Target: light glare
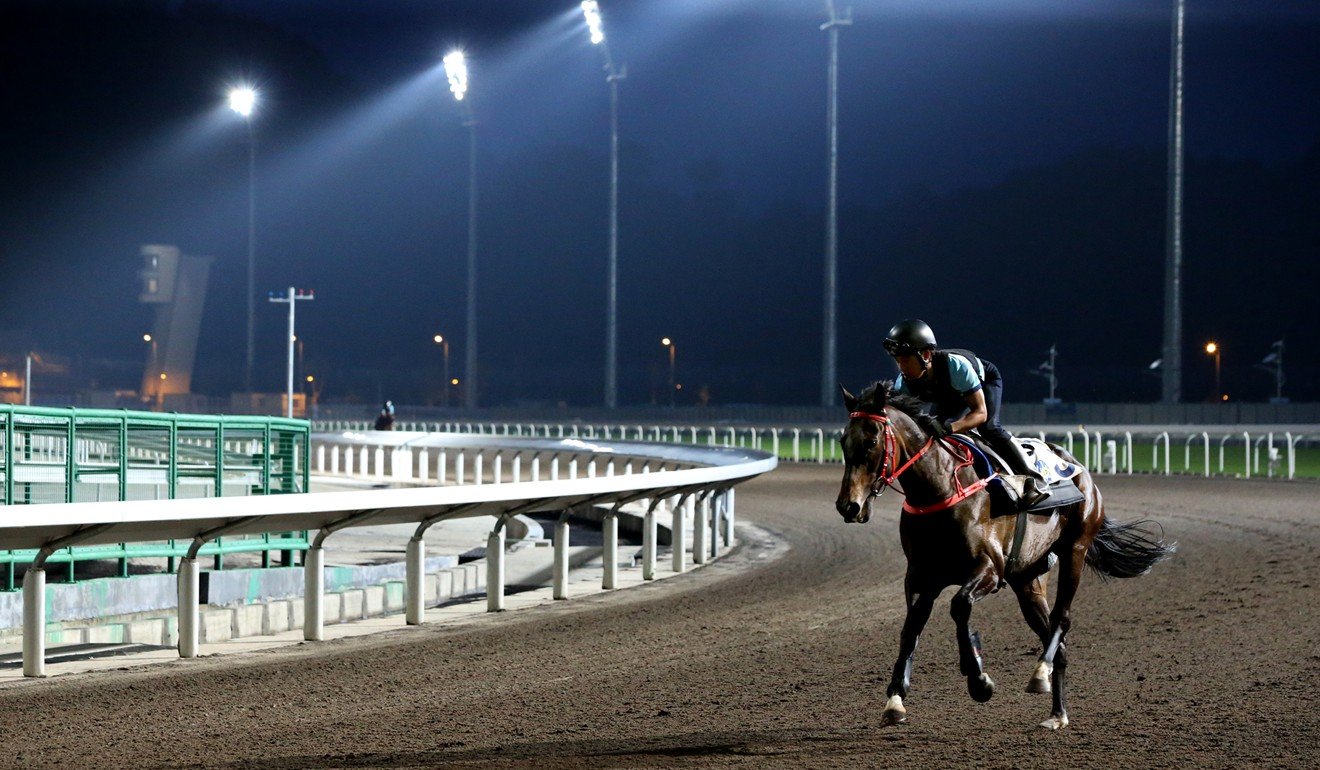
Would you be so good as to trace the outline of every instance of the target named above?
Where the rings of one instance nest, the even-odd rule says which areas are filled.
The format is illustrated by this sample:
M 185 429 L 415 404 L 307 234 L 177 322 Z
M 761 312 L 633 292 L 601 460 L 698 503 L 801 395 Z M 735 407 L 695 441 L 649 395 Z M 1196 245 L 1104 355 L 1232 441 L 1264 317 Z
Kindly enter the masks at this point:
M 455 51 L 446 55 L 443 60 L 444 66 L 449 83 L 449 87 L 456 100 L 462 101 L 468 88 L 468 73 L 464 54 L 460 51 Z
M 591 44 L 599 44 L 604 41 L 603 24 L 597 0 L 582 0 L 581 7 L 589 29 Z
M 252 113 L 255 107 L 257 96 L 256 92 L 252 88 L 244 86 L 232 89 L 228 94 L 229 108 L 245 118 L 249 117 Z

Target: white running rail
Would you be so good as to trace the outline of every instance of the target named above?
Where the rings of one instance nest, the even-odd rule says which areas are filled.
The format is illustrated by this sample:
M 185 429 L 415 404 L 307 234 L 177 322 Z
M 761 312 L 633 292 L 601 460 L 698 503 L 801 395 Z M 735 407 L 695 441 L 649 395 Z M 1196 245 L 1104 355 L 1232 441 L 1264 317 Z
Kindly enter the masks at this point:
M 418 525 L 407 549 L 406 612 L 408 624 L 422 623 L 424 533 L 434 523 L 457 517 L 494 516 L 498 522 L 487 543 L 487 609 L 502 610 L 504 523 L 512 516 L 537 510 L 562 513 L 556 533 L 556 598 L 562 598 L 561 563 L 567 573 L 567 512 L 582 506 L 609 506 L 605 522 L 605 588 L 612 588 L 617 576 L 617 514 L 622 505 L 645 501 L 643 578 L 654 579 L 657 509 L 665 505 L 673 517 L 673 558 L 675 572 L 685 569 L 684 520 L 693 520 L 693 561 L 704 562 L 710 552 L 733 544 L 733 486 L 774 469 L 776 458 L 754 450 L 570 439 L 519 439 L 507 437 L 353 432 L 312 436 L 316 472 L 334 473 L 335 457 L 371 477 L 421 481 L 414 458 L 454 457 L 455 474 L 467 484 L 234 498 L 55 504 L 9 508 L 0 520 L 0 549 L 41 549 L 24 576 L 23 669 L 26 676 L 45 675 L 45 560 L 54 552 L 69 545 L 192 539 L 194 544 L 179 566 L 179 650 L 182 658 L 198 654 L 199 588 L 198 549 L 220 535 L 315 529 L 320 530 L 305 558 L 305 639 L 322 639 L 323 543 L 330 534 L 350 526 L 409 523 Z M 421 474 L 433 467 L 427 459 Z

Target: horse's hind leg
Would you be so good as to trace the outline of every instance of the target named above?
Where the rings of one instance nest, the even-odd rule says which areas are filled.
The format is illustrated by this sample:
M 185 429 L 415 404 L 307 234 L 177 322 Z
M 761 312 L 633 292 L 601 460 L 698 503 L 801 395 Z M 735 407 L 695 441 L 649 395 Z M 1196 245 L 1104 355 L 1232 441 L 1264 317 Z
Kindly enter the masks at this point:
M 1065 639 L 1071 625 L 1070 609 L 1079 584 L 1085 561 L 1086 550 L 1074 547 L 1071 552 L 1061 559 L 1055 604 L 1050 619 L 1051 633 L 1041 657 L 1042 663 L 1052 665 L 1053 708 L 1050 718 L 1041 723 L 1042 727 L 1053 730 L 1066 727 L 1069 722 L 1066 708 L 1065 687 L 1067 656 Z
M 995 590 L 998 585 L 998 577 L 992 564 L 987 560 L 978 566 L 971 580 L 963 585 L 951 602 L 951 615 L 957 626 L 957 638 L 960 654 L 960 670 L 967 678 L 969 695 L 978 702 L 986 702 L 993 696 L 994 682 L 984 673 L 978 632 L 970 631 L 968 624 L 974 603 Z
M 901 635 L 899 654 L 894 666 L 890 684 L 887 690 L 888 699 L 881 721 L 882 727 L 906 722 L 906 711 L 902 702 L 909 692 L 913 657 L 919 636 L 929 618 L 938 590 L 928 590 L 914 591 L 909 584 L 907 588 L 907 612 Z
M 1048 645 L 1052 637 L 1049 619 L 1049 607 L 1047 597 L 1047 572 L 1028 580 L 1010 580 L 1010 584 L 1015 591 L 1024 619 L 1041 640 L 1042 648 Z M 1049 693 L 1052 689 L 1051 684 L 1052 664 L 1040 660 L 1026 688 L 1026 692 L 1039 693 Z

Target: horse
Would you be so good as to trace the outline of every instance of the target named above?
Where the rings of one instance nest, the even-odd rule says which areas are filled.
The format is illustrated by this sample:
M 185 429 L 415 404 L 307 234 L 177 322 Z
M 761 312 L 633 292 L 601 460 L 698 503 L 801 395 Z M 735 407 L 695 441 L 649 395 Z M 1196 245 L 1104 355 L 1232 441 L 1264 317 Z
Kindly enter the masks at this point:
M 1048 510 L 991 517 L 993 499 L 983 479 L 978 479 L 971 467 L 971 450 L 951 440 L 933 438 L 920 425 L 927 420 L 918 400 L 891 391 L 892 383 L 881 380 L 855 397 L 840 385 L 850 418 L 841 438 L 844 472 L 836 507 L 846 523 L 867 523 L 873 502 L 889 485 L 906 497 L 898 528 L 907 564 L 905 579 L 906 615 L 881 721 L 883 727 L 908 721 L 904 700 L 909 695 L 914 651 L 937 598 L 947 586 L 958 586 L 949 608 L 955 622 L 961 673 L 966 677 L 969 695 L 979 703 L 991 699 L 996 685 L 985 672 L 979 633 L 968 628 L 974 604 L 1007 584 L 1016 594 L 1024 619 L 1041 641 L 1042 651 L 1026 689 L 1034 693 L 1052 693 L 1052 712 L 1040 726 L 1054 731 L 1068 726 L 1064 683 L 1068 662 L 1066 639 L 1071 626 L 1071 608 L 1085 566 L 1105 577 L 1126 578 L 1142 575 L 1174 552 L 1177 546 L 1145 532 L 1146 520 L 1123 525 L 1106 517 L 1101 492 L 1084 467 L 1072 478 L 1084 498 L 1079 502 Z M 1058 585 L 1052 610 L 1046 594 L 1053 557 L 1058 557 Z M 1028 516 L 1024 537 L 1013 552 L 1016 519 Z M 1063 460 L 1081 466 L 1062 447 L 1050 446 Z

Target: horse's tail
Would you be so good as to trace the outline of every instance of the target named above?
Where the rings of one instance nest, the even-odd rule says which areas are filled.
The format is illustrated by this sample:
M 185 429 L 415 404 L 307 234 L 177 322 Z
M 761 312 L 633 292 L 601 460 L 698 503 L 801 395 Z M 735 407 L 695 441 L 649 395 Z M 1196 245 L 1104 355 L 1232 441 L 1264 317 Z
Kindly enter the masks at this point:
M 1142 520 L 1127 525 L 1106 518 L 1087 551 L 1086 564 L 1103 577 L 1129 578 L 1144 575 L 1160 562 L 1175 552 L 1177 544 L 1165 541 L 1162 527 L 1150 520 Z M 1158 536 L 1150 530 L 1152 526 L 1160 529 Z

